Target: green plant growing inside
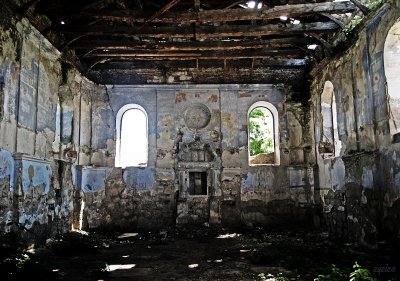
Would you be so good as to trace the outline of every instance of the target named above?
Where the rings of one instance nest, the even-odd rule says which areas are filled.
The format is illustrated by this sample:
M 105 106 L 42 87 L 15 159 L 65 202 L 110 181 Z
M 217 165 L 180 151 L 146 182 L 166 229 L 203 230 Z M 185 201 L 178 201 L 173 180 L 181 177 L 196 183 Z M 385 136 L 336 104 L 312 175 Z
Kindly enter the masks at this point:
M 366 2 L 366 6 L 371 10 L 373 10 L 378 7 L 385 2 L 383 1 L 385 0 L 367 0 Z
M 354 15 L 351 20 L 347 27 L 344 30 L 345 33 L 348 34 L 359 24 L 360 24 L 363 19 L 364 18 L 360 15 Z M 364 3 L 365 5 L 368 9 L 370 11 L 374 10 L 380 7 L 385 1 L 383 0 L 365 0 Z
M 352 270 L 349 274 L 350 269 L 349 271 L 341 269 L 339 269 L 336 265 L 332 264 L 331 272 L 327 274 L 322 275 L 322 274 L 318 275 L 318 277 L 314 278 L 314 281 L 378 281 L 377 279 L 373 277 L 369 270 L 361 267 L 358 263 L 359 262 L 355 262 L 353 266 L 353 272 Z
M 361 267 L 358 263 L 359 262 L 355 262 L 355 263 L 353 266 L 353 272 L 350 273 L 350 281 L 378 281 L 377 279 L 372 276 L 369 270 Z
M 325 275 L 320 274 L 317 278 L 314 278 L 314 281 L 341 281 L 348 280 L 348 272 L 345 272 L 337 267 L 335 264 L 332 264 L 331 273 L 329 273 Z
M 254 156 L 263 153 L 269 153 L 274 152 L 273 131 L 273 118 L 271 112 L 267 108 L 261 107 L 257 107 L 250 112 L 249 121 L 249 138 L 250 156 Z

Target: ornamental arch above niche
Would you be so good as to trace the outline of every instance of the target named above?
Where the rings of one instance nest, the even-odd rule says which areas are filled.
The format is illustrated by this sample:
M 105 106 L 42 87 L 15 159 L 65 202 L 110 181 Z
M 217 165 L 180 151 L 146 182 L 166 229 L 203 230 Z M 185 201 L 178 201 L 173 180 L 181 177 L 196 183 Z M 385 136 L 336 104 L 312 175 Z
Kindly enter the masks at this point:
M 189 106 L 185 111 L 184 116 L 184 120 L 187 127 L 191 129 L 200 129 L 204 128 L 209 124 L 211 117 L 211 113 L 209 109 L 206 105 L 200 103 L 196 103 Z

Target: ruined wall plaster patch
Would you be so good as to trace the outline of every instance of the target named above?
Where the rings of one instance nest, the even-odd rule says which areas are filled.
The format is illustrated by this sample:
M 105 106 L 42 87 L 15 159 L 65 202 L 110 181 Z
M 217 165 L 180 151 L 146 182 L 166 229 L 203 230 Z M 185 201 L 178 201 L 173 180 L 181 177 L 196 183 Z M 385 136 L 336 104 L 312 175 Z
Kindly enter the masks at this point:
M 105 183 L 107 178 L 110 174 L 112 170 L 112 168 L 101 168 L 83 167 L 82 172 L 82 180 L 81 189 L 85 192 L 97 192 L 103 190 L 105 187 Z
M 143 168 L 139 168 L 129 167 L 124 170 L 123 177 L 124 182 L 130 187 L 139 190 L 145 190 L 150 189 L 154 185 L 155 179 L 155 169 L 152 167 L 148 167 L 144 169 Z
M 216 95 L 212 95 L 209 97 L 209 101 L 211 102 L 215 102 L 214 103 L 218 101 L 218 96 Z
M 363 167 L 362 181 L 361 183 L 364 188 L 373 188 L 373 174 L 372 170 L 368 167 Z
M 345 167 L 344 163 L 342 159 L 336 159 L 333 165 L 332 166 L 331 175 L 332 173 L 332 189 L 335 190 L 339 190 L 344 186 L 345 182 Z
M 178 94 L 177 92 L 175 99 L 175 103 L 179 103 L 183 101 L 186 101 L 186 94 L 181 92 L 179 92 Z
M 305 180 L 306 174 L 304 169 L 302 166 L 301 168 L 289 167 L 289 182 L 291 187 L 302 186 L 306 185 Z
M 47 194 L 50 189 L 50 182 L 52 171 L 50 164 L 40 162 L 36 162 L 32 160 L 22 160 L 22 185 L 24 193 L 29 192 L 30 186 L 34 188 L 39 186 L 43 184 L 45 188 L 44 189 L 44 193 Z
M 242 179 L 241 184 L 243 188 L 252 188 L 250 187 L 254 186 L 254 180 L 255 182 L 254 175 L 252 173 L 248 172 L 248 173 L 243 175 Z
M 395 174 L 394 183 L 397 190 L 400 190 L 400 172 Z
M 14 161 L 10 152 L 6 150 L 0 149 L 0 180 L 3 180 L 9 177 L 10 190 L 13 190 L 14 186 Z

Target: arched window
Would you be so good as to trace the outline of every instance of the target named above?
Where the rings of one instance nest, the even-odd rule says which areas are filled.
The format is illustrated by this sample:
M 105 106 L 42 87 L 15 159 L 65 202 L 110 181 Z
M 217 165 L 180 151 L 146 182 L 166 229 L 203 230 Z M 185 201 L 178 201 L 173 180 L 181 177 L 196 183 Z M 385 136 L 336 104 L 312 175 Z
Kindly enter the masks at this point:
M 148 156 L 148 120 L 146 111 L 140 105 L 134 104 L 129 104 L 124 106 L 118 111 L 116 121 L 116 150 L 115 167 L 142 167 L 147 166 Z
M 331 157 L 338 156 L 341 148 L 341 142 L 339 139 L 337 124 L 337 113 L 336 102 L 334 92 L 334 86 L 330 81 L 326 81 L 324 87 L 321 97 L 321 104 L 322 126 L 322 137 L 320 142 L 319 149 L 320 153 L 325 157 Z
M 393 25 L 389 31 L 385 41 L 384 52 L 384 66 L 387 83 L 387 87 L 389 98 L 390 113 L 391 125 L 391 133 L 394 134 L 400 132 L 400 67 L 399 69 L 400 61 L 400 19 L 398 19 L 396 23 Z
M 255 103 L 249 108 L 247 116 L 248 118 L 248 143 L 249 165 L 278 165 L 280 157 L 279 150 L 278 117 L 278 113 L 275 107 L 267 102 L 261 101 Z

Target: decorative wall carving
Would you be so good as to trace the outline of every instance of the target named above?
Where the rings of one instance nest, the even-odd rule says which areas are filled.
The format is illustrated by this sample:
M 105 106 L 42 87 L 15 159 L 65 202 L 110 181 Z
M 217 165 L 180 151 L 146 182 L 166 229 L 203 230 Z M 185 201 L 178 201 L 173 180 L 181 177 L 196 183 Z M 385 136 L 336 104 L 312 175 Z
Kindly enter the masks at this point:
M 210 121 L 211 117 L 211 113 L 209 109 L 206 105 L 199 103 L 190 106 L 186 109 L 184 117 L 185 121 L 187 127 L 193 129 L 198 129 L 205 128 L 208 124 Z
M 214 161 L 214 154 L 209 144 L 205 143 L 204 143 L 200 140 L 200 136 L 196 135 L 194 140 L 193 142 L 185 143 L 180 143 L 179 146 L 179 152 L 178 157 L 179 161 L 188 162 L 210 162 Z

